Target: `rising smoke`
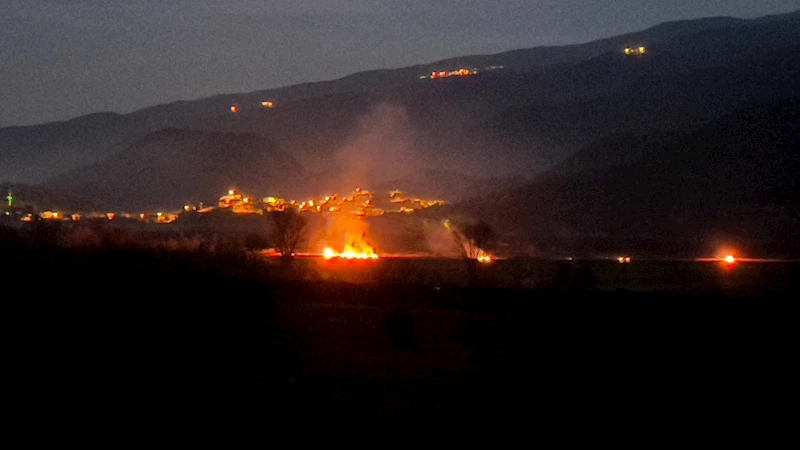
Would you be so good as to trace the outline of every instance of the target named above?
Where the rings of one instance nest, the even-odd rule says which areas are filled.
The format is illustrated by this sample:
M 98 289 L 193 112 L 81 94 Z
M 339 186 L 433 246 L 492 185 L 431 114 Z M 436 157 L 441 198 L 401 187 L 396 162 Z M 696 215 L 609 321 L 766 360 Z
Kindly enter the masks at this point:
M 412 146 L 417 135 L 404 107 L 388 103 L 380 103 L 373 106 L 368 113 L 361 117 L 353 132 L 353 136 L 340 148 L 334 153 L 334 159 L 340 169 L 338 184 L 345 190 L 363 186 L 367 187 L 376 185 L 389 180 L 401 178 L 424 167 L 423 162 Z

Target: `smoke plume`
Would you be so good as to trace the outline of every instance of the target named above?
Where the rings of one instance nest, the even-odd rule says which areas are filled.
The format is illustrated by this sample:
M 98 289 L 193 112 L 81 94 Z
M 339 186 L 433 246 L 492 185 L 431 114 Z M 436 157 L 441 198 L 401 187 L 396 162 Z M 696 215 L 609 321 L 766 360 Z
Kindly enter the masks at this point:
M 378 103 L 367 114 L 360 118 L 351 138 L 334 154 L 334 159 L 340 169 L 340 185 L 342 189 L 351 189 L 362 186 L 373 186 L 383 181 L 400 178 L 424 167 L 414 150 L 415 133 L 404 108 L 395 104 Z

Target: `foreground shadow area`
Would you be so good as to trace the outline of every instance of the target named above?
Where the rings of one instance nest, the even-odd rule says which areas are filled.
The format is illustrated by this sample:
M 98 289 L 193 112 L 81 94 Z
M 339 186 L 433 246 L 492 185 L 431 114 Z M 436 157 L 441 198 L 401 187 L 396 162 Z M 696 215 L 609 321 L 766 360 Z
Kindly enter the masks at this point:
M 305 419 L 339 417 L 486 418 L 599 414 L 618 409 L 660 415 L 679 407 L 686 413 L 745 413 L 780 395 L 790 358 L 788 306 L 798 292 L 789 290 L 761 293 L 757 299 L 710 293 L 691 295 L 649 292 L 477 287 L 436 287 L 412 284 L 354 284 L 314 281 L 274 281 L 233 269 L 237 260 L 199 261 L 179 257 L 109 254 L 82 259 L 22 258 L 5 267 L 14 276 L 33 275 L 34 283 L 17 283 L 3 303 L 8 346 L 7 367 L 13 387 L 12 404 L 21 417 L 58 418 L 62 421 L 124 421 L 148 418 L 272 417 Z

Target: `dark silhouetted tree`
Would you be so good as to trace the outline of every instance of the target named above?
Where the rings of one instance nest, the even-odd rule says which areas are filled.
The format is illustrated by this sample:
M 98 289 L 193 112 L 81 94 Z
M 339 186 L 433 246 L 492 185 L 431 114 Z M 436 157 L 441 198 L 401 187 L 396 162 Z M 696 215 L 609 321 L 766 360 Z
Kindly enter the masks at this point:
M 288 209 L 285 211 L 277 211 L 269 213 L 273 221 L 275 226 L 271 235 L 271 240 L 277 250 L 285 257 L 291 256 L 297 248 L 304 240 L 306 236 L 306 227 L 308 223 L 308 219 L 293 209 Z
M 467 266 L 469 280 L 468 281 L 471 286 L 479 282 L 479 273 L 478 269 L 479 259 L 486 245 L 493 235 L 493 231 L 490 225 L 484 222 L 458 224 L 454 224 L 448 220 L 444 224 L 450 231 L 456 243 Z
M 493 231 L 490 225 L 484 222 L 468 223 L 458 225 L 454 224 L 448 220 L 444 224 L 451 232 L 457 245 L 465 259 L 473 260 L 477 260 L 483 250 L 483 248 L 493 236 Z

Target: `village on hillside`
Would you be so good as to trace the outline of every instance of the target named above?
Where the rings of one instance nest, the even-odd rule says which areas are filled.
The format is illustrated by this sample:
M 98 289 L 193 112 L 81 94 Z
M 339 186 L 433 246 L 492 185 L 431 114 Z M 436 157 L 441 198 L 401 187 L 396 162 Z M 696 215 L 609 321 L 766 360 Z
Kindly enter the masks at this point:
M 409 214 L 420 210 L 445 205 L 445 200 L 429 200 L 408 196 L 399 189 L 377 196 L 367 189 L 357 188 L 347 195 L 332 194 L 321 198 L 314 198 L 300 201 L 271 196 L 260 199 L 233 189 L 220 197 L 216 205 L 206 205 L 202 203 L 195 205 L 187 204 L 178 209 L 167 211 L 145 211 L 136 213 L 119 211 L 67 211 L 39 210 L 35 205 L 17 197 L 10 190 L 0 211 L 3 222 L 32 222 L 37 220 L 78 222 L 87 219 L 99 219 L 110 221 L 125 219 L 147 223 L 170 224 L 190 215 L 204 215 L 217 211 L 227 210 L 236 215 L 262 215 L 266 213 L 293 210 L 300 213 L 321 214 L 349 214 L 357 217 L 380 216 L 387 214 Z

